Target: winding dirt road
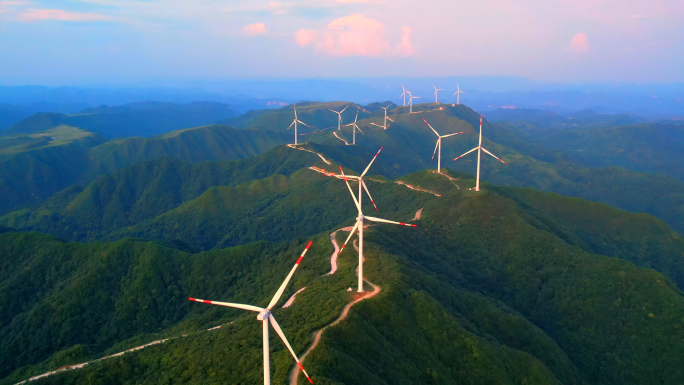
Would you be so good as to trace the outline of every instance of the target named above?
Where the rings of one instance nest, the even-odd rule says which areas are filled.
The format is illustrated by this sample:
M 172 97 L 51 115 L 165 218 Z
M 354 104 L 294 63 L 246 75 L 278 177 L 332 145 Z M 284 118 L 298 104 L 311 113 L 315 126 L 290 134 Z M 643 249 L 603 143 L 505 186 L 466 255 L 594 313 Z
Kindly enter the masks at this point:
M 365 299 L 370 298 L 376 295 L 381 291 L 380 287 L 375 285 L 369 281 L 364 279 L 364 281 L 374 289 L 370 292 L 364 292 L 362 296 L 360 296 L 344 306 L 339 316 L 333 322 L 314 332 L 314 341 L 305 351 L 300 357 L 300 362 L 304 362 L 309 353 L 317 346 L 323 333 L 326 329 L 335 325 L 346 319 L 346 318 L 351 307 L 357 303 Z M 333 274 L 337 268 L 336 260 L 339 248 L 335 239 L 335 236 L 338 231 L 351 231 L 351 226 L 337 230 L 331 234 L 331 242 L 335 250 L 331 257 L 331 272 L 327 274 Z M 300 371 L 298 366 L 296 365 L 291 369 L 290 376 L 290 385 L 296 385 Z M 358 250 L 356 243 L 353 243 L 354 247 Z

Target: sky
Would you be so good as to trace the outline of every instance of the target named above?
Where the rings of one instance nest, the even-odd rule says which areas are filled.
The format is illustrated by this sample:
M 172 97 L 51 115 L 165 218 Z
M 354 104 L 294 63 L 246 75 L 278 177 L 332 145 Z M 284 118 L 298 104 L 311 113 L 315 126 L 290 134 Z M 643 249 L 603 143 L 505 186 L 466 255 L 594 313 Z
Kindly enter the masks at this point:
M 597 83 L 604 82 L 655 83 L 684 82 L 684 0 L 479 0 L 475 1 L 355 0 L 248 1 L 186 0 L 0 0 L 0 85 L 42 84 L 47 85 L 131 84 L 150 81 L 290 77 L 313 77 L 322 78 L 390 76 L 521 76 L 540 81 Z

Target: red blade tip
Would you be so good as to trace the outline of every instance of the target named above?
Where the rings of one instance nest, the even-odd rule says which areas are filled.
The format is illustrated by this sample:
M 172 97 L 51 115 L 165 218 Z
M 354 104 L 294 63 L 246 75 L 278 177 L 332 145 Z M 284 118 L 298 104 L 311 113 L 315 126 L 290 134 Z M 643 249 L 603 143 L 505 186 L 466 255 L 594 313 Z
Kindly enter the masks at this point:
M 305 248 L 305 250 L 308 250 L 312 244 L 312 240 L 311 242 L 310 240 Z
M 194 298 L 188 297 L 190 298 L 187 298 L 191 301 L 198 301 Z

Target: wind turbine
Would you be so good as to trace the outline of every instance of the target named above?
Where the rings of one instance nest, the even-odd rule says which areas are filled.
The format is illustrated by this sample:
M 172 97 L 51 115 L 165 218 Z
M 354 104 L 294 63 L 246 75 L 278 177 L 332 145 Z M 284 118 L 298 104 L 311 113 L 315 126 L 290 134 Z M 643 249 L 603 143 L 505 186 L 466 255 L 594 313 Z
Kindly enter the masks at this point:
M 417 225 L 398 222 L 367 216 L 364 216 L 362 210 L 362 188 L 365 190 L 369 198 L 377 211 L 378 210 L 363 180 L 370 167 L 382 149 L 381 147 L 364 171 L 360 176 L 346 176 L 343 171 L 341 166 L 339 167 L 343 178 L 358 210 L 358 215 L 356 219 L 356 223 L 350 233 L 348 237 L 337 254 L 340 255 L 356 230 L 358 229 L 359 249 L 358 286 L 358 292 L 363 292 L 363 221 L 366 219 L 374 222 L 387 223 L 413 227 L 417 227 Z M 356 179 L 358 182 L 358 201 L 349 184 L 348 179 Z
M 295 141 L 295 143 L 293 144 L 297 145 L 297 123 L 300 123 L 308 127 L 310 127 L 310 126 L 303 122 L 299 120 L 298 119 L 297 117 L 296 104 L 293 104 L 295 117 L 292 123 L 291 124 L 287 129 L 288 129 L 294 125 Z
M 480 191 L 479 187 L 480 185 L 479 180 L 480 182 L 480 169 L 481 151 L 483 151 L 505 164 L 507 163 L 490 152 L 481 146 L 482 142 L 482 115 L 480 118 L 480 127 L 479 142 L 478 146 L 472 149 L 458 157 L 452 160 L 454 161 L 478 149 L 477 173 L 476 182 L 476 191 Z
M 344 109 L 339 112 L 335 111 L 331 109 L 328 109 L 331 111 L 337 114 L 338 114 L 338 131 L 340 131 L 341 127 L 341 113 L 343 113 L 349 106 L 347 105 Z
M 438 91 L 442 90 L 444 89 L 437 89 L 433 84 L 433 88 L 436 90 L 434 92 L 435 100 L 436 105 L 438 102 Z
M 310 383 L 314 383 L 304 369 L 300 361 L 287 340 L 282 330 L 277 322 L 271 312 L 272 307 L 276 304 L 282 295 L 289 281 L 311 245 L 312 241 L 309 242 L 269 304 L 266 308 L 262 308 L 251 305 L 212 301 L 194 298 L 187 298 L 192 301 L 241 309 L 253 311 L 258 313 L 257 320 L 262 321 L 263 335 L 263 352 L 264 374 L 264 385 L 270 385 L 270 367 L 269 344 L 269 330 L 268 325 L 270 320 L 272 327 L 280 337 L 309 381 Z
M 414 97 L 411 92 L 407 90 L 406 92 L 409 94 L 409 99 L 410 113 L 412 113 L 413 99 L 420 98 L 422 97 Z
M 353 134 L 353 144 L 355 144 L 355 133 L 357 128 L 363 135 L 363 133 L 361 129 L 360 129 L 356 123 L 357 123 L 358 115 L 358 108 L 357 110 L 356 117 L 353 123 L 352 123 L 345 125 L 344 126 L 344 127 L 348 126 L 352 126 Z
M 387 109 L 391 106 L 386 106 L 388 107 L 380 107 L 385 110 L 384 125 L 382 126 L 375 123 L 369 123 L 376 126 L 381 127 L 386 130 L 388 126 L 387 125 L 387 120 L 389 120 L 394 123 L 394 121 L 390 118 L 387 115 Z
M 406 106 L 406 95 L 408 91 L 406 89 L 402 84 L 401 86 L 403 91 L 400 97 L 403 97 L 403 106 Z
M 442 138 L 447 138 L 445 137 L 453 136 L 458 134 L 462 134 L 463 132 L 454 133 L 446 135 L 439 135 L 435 129 L 424 119 L 423 120 L 432 130 L 438 137 L 435 149 L 433 152 L 432 160 L 434 160 L 435 153 L 438 151 L 438 167 L 437 172 L 441 174 L 441 142 Z
M 460 90 L 458 83 L 457 84 L 457 91 L 451 96 L 456 95 L 457 97 L 457 104 L 460 104 L 460 94 L 465 92 Z

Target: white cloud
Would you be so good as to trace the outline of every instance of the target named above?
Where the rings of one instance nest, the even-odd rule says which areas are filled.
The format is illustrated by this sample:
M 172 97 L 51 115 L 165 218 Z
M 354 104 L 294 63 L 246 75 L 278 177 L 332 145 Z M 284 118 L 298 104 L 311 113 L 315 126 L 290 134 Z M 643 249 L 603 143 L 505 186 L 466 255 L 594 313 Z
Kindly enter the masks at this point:
M 570 50 L 578 52 L 585 52 L 589 50 L 588 38 L 586 33 L 578 33 L 574 35 L 570 41 L 569 46 Z
M 410 27 L 404 27 L 401 42 L 393 49 L 388 39 L 385 27 L 382 23 L 374 19 L 368 18 L 360 14 L 355 14 L 333 20 L 325 29 L 321 31 L 302 29 L 297 32 L 296 36 L 297 44 L 303 47 L 312 47 L 316 50 L 335 57 L 358 56 L 374 57 L 399 55 L 403 56 L 413 54 L 413 48 L 410 38 Z
M 27 22 L 31 22 L 43 20 L 71 21 L 82 22 L 107 21 L 112 19 L 109 16 L 100 14 L 89 13 L 71 12 L 55 9 L 27 9 L 18 15 L 20 21 Z
M 250 36 L 261 35 L 266 34 L 267 30 L 265 24 L 263 23 L 254 23 L 246 26 L 242 28 L 243 35 L 244 34 Z

